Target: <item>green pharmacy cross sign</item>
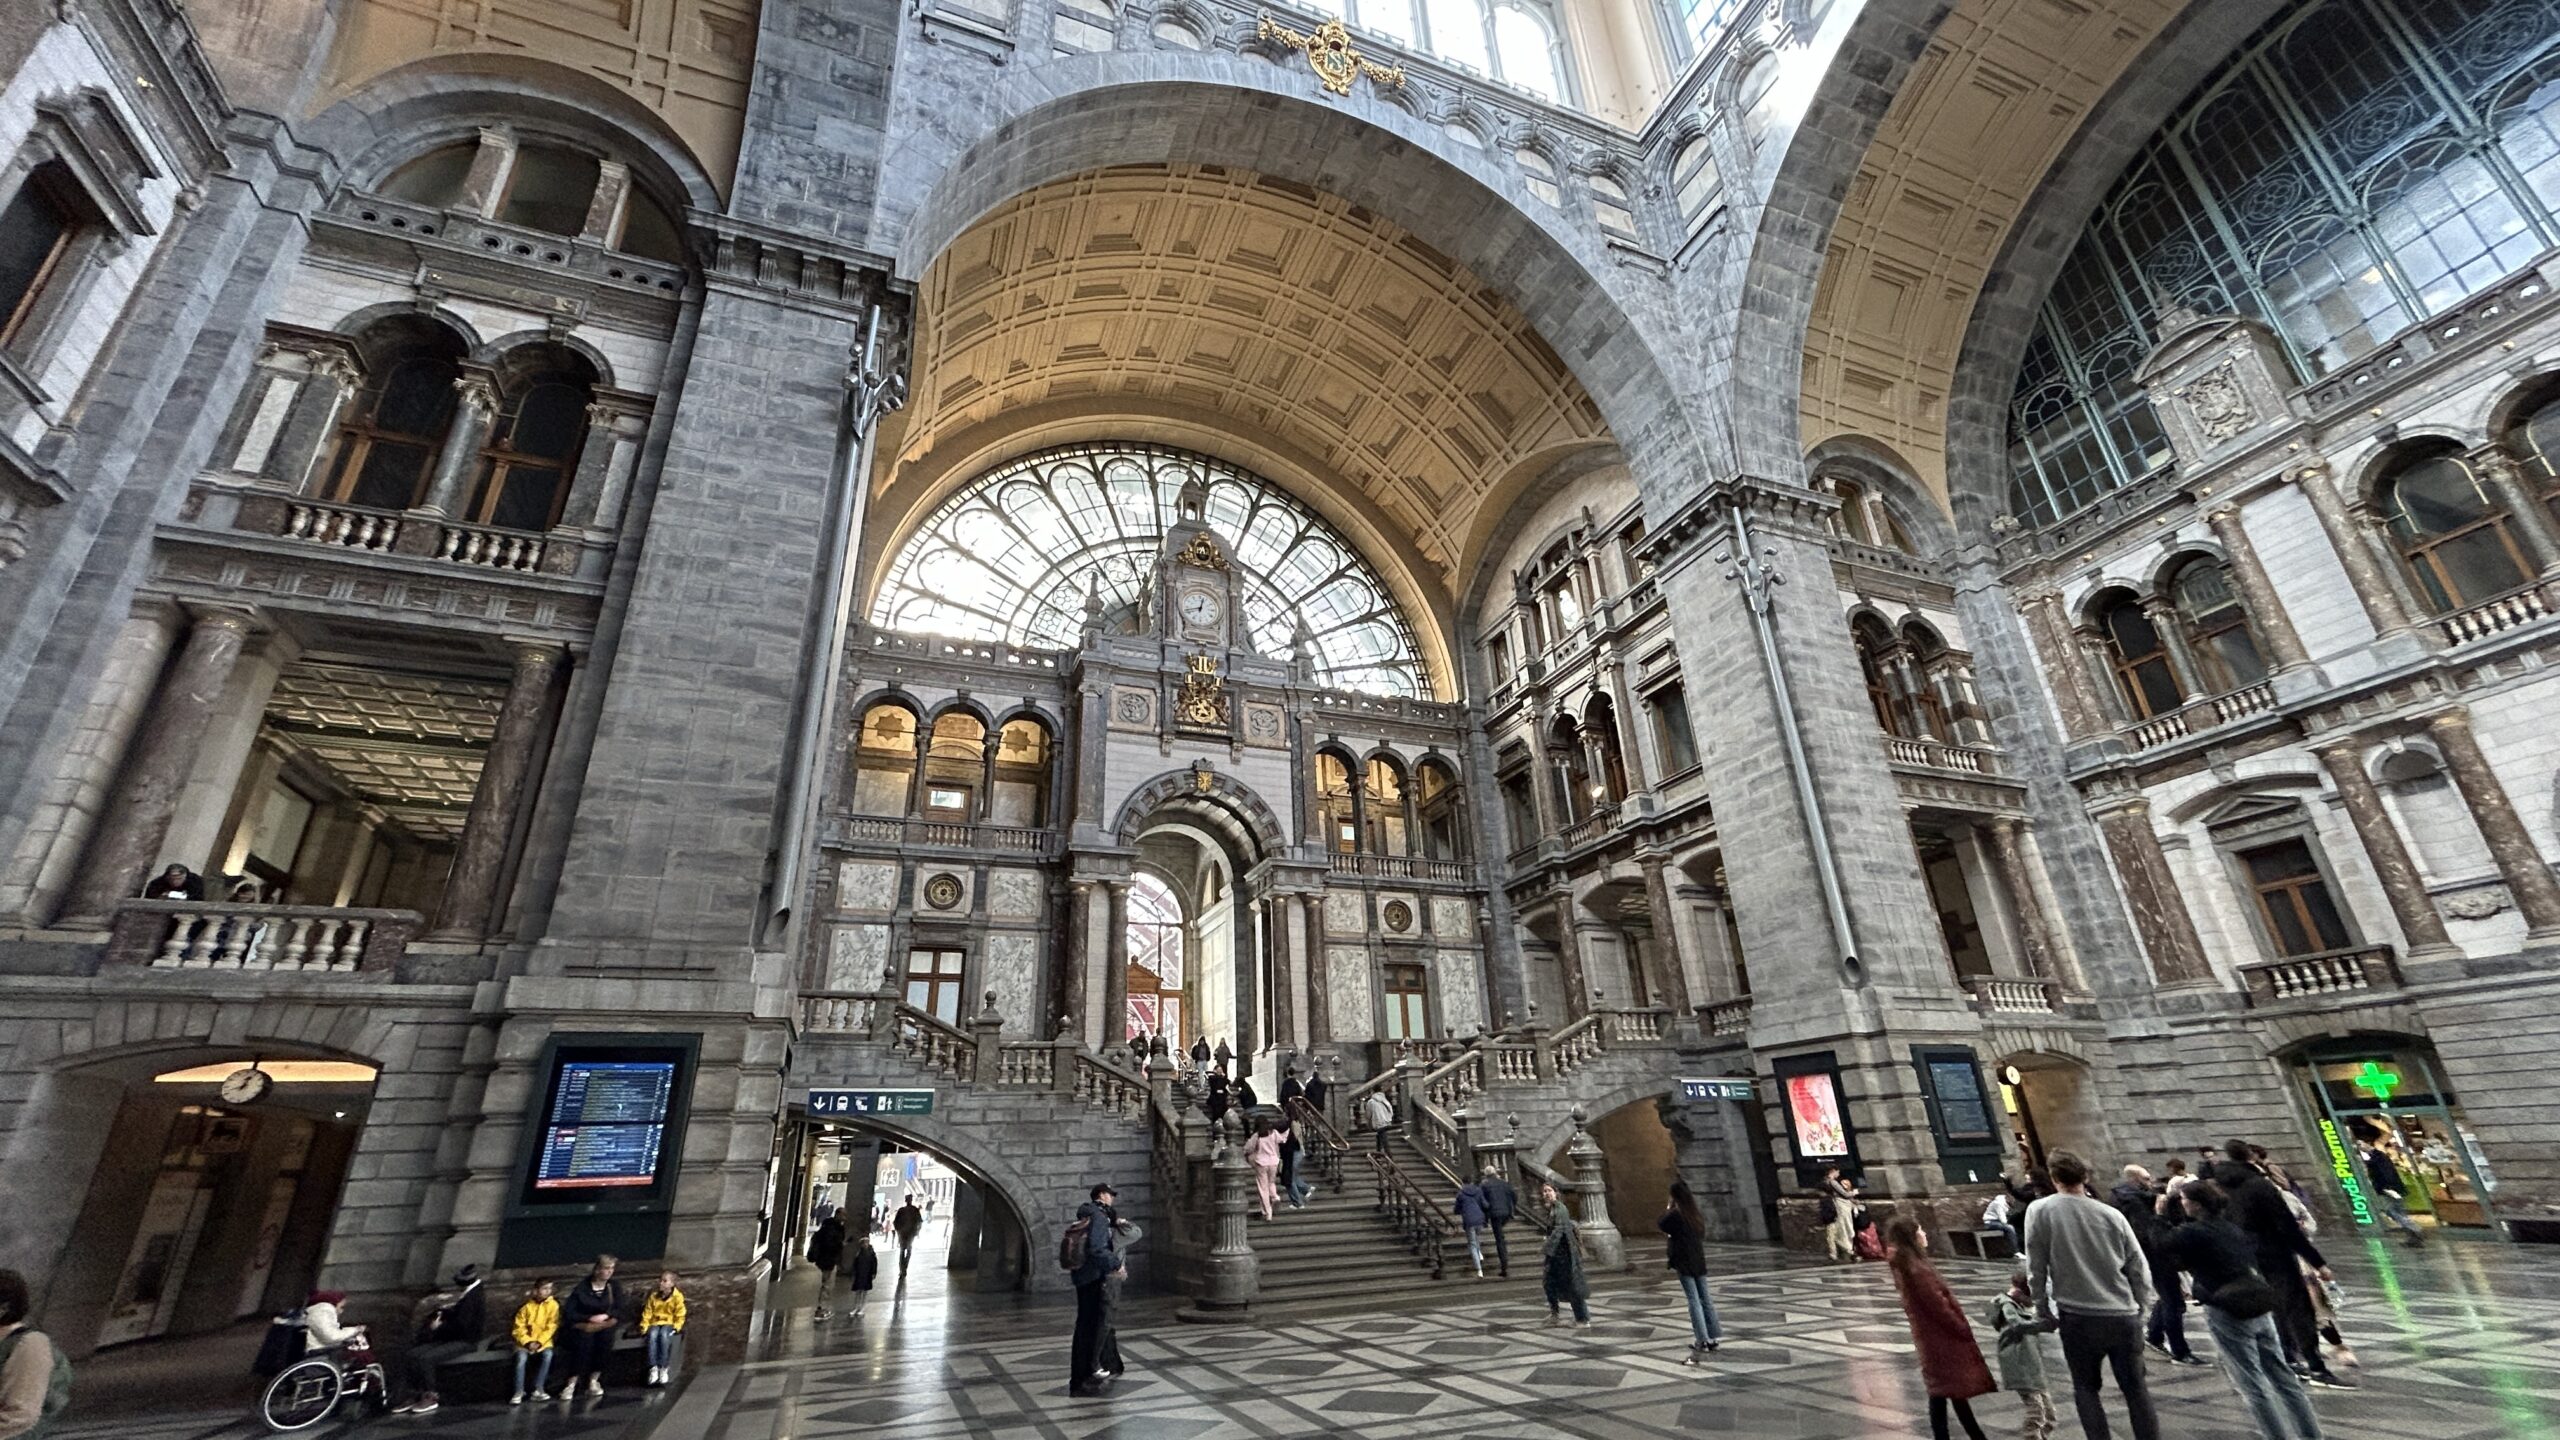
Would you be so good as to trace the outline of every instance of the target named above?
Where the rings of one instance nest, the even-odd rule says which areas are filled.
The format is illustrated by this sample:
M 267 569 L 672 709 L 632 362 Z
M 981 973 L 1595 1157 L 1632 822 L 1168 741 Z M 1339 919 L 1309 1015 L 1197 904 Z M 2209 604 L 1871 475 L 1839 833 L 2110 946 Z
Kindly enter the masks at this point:
M 2387 1070 L 2374 1061 L 2366 1061 L 2359 1072 L 2350 1078 L 2353 1086 L 2375 1097 L 2378 1102 L 2388 1105 L 2393 1091 L 2403 1083 L 2403 1077 L 2395 1070 Z

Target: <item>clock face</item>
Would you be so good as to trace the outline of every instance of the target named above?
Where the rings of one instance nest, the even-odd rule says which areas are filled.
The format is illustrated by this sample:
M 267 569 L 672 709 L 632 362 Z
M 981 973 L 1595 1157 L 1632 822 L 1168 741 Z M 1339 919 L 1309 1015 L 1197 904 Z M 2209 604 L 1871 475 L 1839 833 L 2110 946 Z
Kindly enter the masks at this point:
M 271 1085 L 272 1077 L 262 1070 L 249 1066 L 233 1072 L 224 1079 L 219 1089 L 220 1099 L 229 1104 L 248 1104 L 261 1097 Z
M 1222 606 L 1218 596 L 1203 590 L 1192 590 L 1184 593 L 1180 602 L 1180 613 L 1186 624 L 1201 627 L 1213 626 L 1221 616 Z

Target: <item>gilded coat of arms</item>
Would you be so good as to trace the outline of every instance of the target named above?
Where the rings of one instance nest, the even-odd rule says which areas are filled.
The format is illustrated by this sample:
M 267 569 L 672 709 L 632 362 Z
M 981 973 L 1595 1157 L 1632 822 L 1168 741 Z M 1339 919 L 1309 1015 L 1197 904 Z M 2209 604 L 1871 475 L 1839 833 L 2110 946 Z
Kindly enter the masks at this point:
M 2255 419 L 2255 412 L 2238 379 L 2235 367 L 2229 360 L 2206 372 L 2178 392 L 2206 436 L 2215 440 L 2229 439 L 2244 432 Z
M 1262 40 L 1304 51 L 1323 88 L 1334 95 L 1349 96 L 1356 77 L 1365 73 L 1374 85 L 1403 86 L 1405 77 L 1401 67 L 1381 64 L 1355 51 L 1349 31 L 1340 19 L 1327 19 L 1311 33 L 1298 31 L 1265 14 L 1259 18 L 1258 34 Z
M 1175 700 L 1174 713 L 1177 725 L 1185 728 L 1226 730 L 1230 726 L 1231 702 L 1213 659 L 1207 655 L 1194 655 L 1188 658 L 1188 668 Z

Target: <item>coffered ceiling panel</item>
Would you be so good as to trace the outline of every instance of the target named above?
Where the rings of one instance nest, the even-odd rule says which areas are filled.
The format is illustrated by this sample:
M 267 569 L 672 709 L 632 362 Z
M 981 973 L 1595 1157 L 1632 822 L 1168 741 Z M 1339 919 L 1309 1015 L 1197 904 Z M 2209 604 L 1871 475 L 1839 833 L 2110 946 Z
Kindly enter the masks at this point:
M 2126 68 L 2183 7 L 2186 0 L 1959 0 L 1898 94 L 1867 153 L 1832 235 L 1808 334 L 1800 412 L 1806 449 L 1842 432 L 1864 434 L 1894 447 L 1943 498 L 1945 403 L 1973 305 L 2003 240 L 2081 122 Z
M 1298 448 L 1383 516 L 1446 587 L 1477 509 L 1494 483 L 1540 451 L 1606 438 L 1598 410 L 1524 318 L 1465 269 L 1377 216 L 1332 196 L 1253 174 L 1210 167 L 1145 167 L 1104 170 L 1029 191 L 979 222 L 935 261 L 921 284 L 914 396 L 899 458 L 918 464 L 940 443 L 1018 410 L 1079 399 L 1099 413 L 1136 401 L 1210 410 Z

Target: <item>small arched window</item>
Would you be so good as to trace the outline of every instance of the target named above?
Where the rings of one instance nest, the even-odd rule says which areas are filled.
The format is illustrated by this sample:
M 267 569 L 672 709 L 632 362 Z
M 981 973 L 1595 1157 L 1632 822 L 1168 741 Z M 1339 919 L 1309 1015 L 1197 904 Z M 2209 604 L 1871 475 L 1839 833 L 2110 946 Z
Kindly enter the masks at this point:
M 1906 663 L 1897 670 L 1899 696 L 1920 738 L 1943 740 L 1954 738 L 1948 707 L 1940 694 L 1940 685 L 1949 681 L 1952 658 L 1944 639 L 1927 625 L 1915 620 L 1905 623 L 1899 638 Z
M 863 715 L 855 738 L 850 806 L 855 813 L 878 816 L 899 816 L 907 811 L 918 753 L 919 721 L 915 712 L 897 701 L 883 701 L 870 706 Z
M 389 198 L 439 208 L 449 206 L 460 196 L 479 148 L 476 142 L 437 147 L 404 163 L 381 184 L 380 193 Z
M 1420 828 L 1420 851 L 1426 858 L 1445 861 L 1462 859 L 1465 855 L 1458 787 L 1452 771 L 1437 759 L 1425 758 L 1415 766 L 1414 779 Z
M 2508 512 L 2467 463 L 2456 454 L 2442 453 L 2410 462 L 2385 481 L 2377 493 L 2377 505 L 2393 543 L 2426 604 L 2439 615 L 2463 609 L 2521 588 L 2531 574 L 2511 530 Z
M 2251 686 L 2266 677 L 2266 667 L 2249 626 L 2247 613 L 2230 586 L 2227 568 L 2218 560 L 2198 557 L 2177 570 L 2170 586 L 2178 611 L 2189 632 L 2189 648 L 2206 672 L 2201 679 L 2218 694 Z
M 1474 150 L 1484 150 L 1485 144 L 1483 136 L 1474 126 L 1463 120 L 1453 119 L 1444 123 L 1443 130 L 1448 137 L 1463 147 Z
M 1394 761 L 1384 756 L 1371 758 L 1367 766 L 1364 793 L 1367 833 L 1363 847 L 1370 853 L 1384 855 L 1404 855 L 1409 853 L 1409 840 L 1406 787 L 1403 772 Z
M 453 417 L 463 346 L 459 337 L 438 324 L 403 318 L 372 327 L 357 342 L 369 375 L 342 424 L 332 459 L 321 470 L 321 496 L 353 505 L 392 510 L 409 508 L 420 500 Z
M 1763 54 L 1745 74 L 1737 90 L 1737 109 L 1741 112 L 1744 131 L 1756 153 L 1777 123 L 1776 109 L 1782 70 L 1776 54 Z
M 2511 430 L 2508 442 L 2519 458 L 2519 466 L 2526 480 L 2553 515 L 2556 522 L 2560 522 L 2560 392 L 2555 392 L 2534 408 Z
M 1522 172 L 1524 183 L 1531 193 L 1550 206 L 1561 206 L 1562 196 L 1553 162 L 1541 151 L 1534 147 L 1524 145 L 1515 150 L 1515 159 Z
M 1863 679 L 1877 723 L 1887 734 L 1909 738 L 1901 706 L 1896 703 L 1898 686 L 1891 670 L 1897 654 L 1893 634 L 1870 616 L 1862 616 L 1852 623 L 1852 636 Z
M 2186 699 L 2163 640 L 2141 603 L 2131 593 L 2118 591 L 2099 606 L 2096 613 L 2101 639 L 2123 696 L 2137 719 L 2147 719 L 2179 709 Z
M 988 818 L 995 823 L 1016 826 L 1041 826 L 1049 823 L 1048 813 L 1053 743 L 1049 729 L 1036 719 L 1018 718 L 1004 722 L 1000 730 Z
M 582 232 L 600 175 L 599 161 L 593 156 L 554 146 L 523 145 L 518 149 L 494 217 L 501 222 L 571 237 Z
M 979 817 L 978 801 L 987 763 L 985 725 L 970 712 L 953 708 L 935 718 L 927 739 L 919 813 L 929 819 L 966 821 Z
M 1626 190 L 1615 178 L 1604 174 L 1593 174 L 1588 179 L 1595 219 L 1604 232 L 1614 237 L 1631 242 L 1638 239 L 1637 223 Z
M 1694 233 L 1700 228 L 1721 190 L 1721 175 L 1710 140 L 1704 134 L 1691 138 L 1675 152 L 1671 170 L 1673 191 L 1682 216 L 1685 232 Z
M 1315 773 L 1318 806 L 1324 849 L 1334 853 L 1355 853 L 1359 847 L 1358 825 L 1350 768 L 1342 758 L 1330 752 L 1320 752 L 1316 758 Z
M 467 513 L 472 520 L 501 528 L 530 531 L 546 530 L 557 522 L 588 423 L 586 411 L 593 394 L 592 374 L 583 359 L 565 351 L 533 357 L 502 380 L 499 409 L 483 452 L 481 472 Z
M 1492 28 L 1500 79 L 1552 102 L 1560 102 L 1566 97 L 1555 29 L 1544 14 L 1518 4 L 1500 4 L 1493 11 Z

